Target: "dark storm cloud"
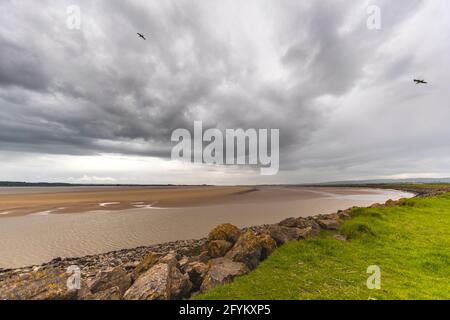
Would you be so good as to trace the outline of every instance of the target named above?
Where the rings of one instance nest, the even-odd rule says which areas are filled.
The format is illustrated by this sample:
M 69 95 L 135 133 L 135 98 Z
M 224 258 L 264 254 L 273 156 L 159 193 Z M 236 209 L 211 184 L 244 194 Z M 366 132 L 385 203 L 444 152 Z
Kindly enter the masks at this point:
M 194 120 L 203 120 L 206 127 L 233 128 L 281 128 L 281 161 L 284 169 L 298 169 L 301 148 L 308 148 L 315 133 L 330 122 L 330 106 L 322 99 L 338 99 L 367 82 L 367 69 L 377 64 L 380 57 L 379 49 L 394 36 L 400 26 L 422 8 L 423 1 L 371 1 L 382 8 L 383 28 L 377 32 L 366 29 L 366 2 L 333 1 L 250 1 L 246 3 L 218 1 L 47 1 L 38 2 L 24 1 L 7 1 L 0 4 L 4 17 L 0 22 L 0 145 L 3 150 L 65 154 L 118 153 L 167 157 L 170 153 L 170 133 L 177 128 L 191 128 Z M 380 73 L 369 82 L 381 87 L 384 82 L 397 80 L 417 66 L 415 53 L 404 51 L 394 57 L 386 55 Z M 66 7 L 74 3 L 80 6 L 82 22 L 81 30 L 66 29 Z M 136 32 L 147 34 L 147 41 L 138 40 Z M 330 153 L 316 151 L 319 156 L 334 157 Z M 348 142 L 340 141 L 335 143 L 348 146 Z
M 39 62 L 39 58 L 32 52 L 27 51 L 27 48 L 7 41 L 4 39 L 0 39 L 0 61 L 3 61 L 0 65 L 0 86 L 17 86 L 32 90 L 45 91 L 50 81 L 50 77 Z

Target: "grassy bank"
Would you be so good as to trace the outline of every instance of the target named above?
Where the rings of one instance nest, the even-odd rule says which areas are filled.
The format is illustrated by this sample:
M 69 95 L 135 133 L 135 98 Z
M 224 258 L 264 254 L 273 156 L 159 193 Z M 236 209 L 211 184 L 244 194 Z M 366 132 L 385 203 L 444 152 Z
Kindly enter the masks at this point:
M 211 292 L 197 297 L 197 299 L 386 299 L 450 299 L 450 193 L 427 198 L 418 198 L 407 200 L 401 205 L 383 208 L 354 209 L 352 213 L 352 219 L 343 223 L 340 232 L 349 238 L 349 242 L 334 240 L 333 233 L 325 232 L 318 238 L 286 244 L 280 248 L 254 271 L 248 275 L 238 278 L 231 284 L 216 289 Z M 371 264 L 381 267 L 381 290 L 369 290 L 365 284 L 369 275 L 366 270 Z

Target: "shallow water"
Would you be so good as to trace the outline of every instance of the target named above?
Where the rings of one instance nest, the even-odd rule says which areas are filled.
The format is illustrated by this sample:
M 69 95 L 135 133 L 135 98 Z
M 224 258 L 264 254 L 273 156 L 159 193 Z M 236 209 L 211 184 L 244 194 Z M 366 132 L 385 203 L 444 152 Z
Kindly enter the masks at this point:
M 119 211 L 103 211 L 74 214 L 54 214 L 47 212 L 18 217 L 8 217 L 0 219 L 0 267 L 9 268 L 44 263 L 56 257 L 73 257 L 171 241 L 204 237 L 217 224 L 229 222 L 241 227 L 280 222 L 283 218 L 315 215 L 321 213 L 329 213 L 355 206 L 367 206 L 377 202 L 384 202 L 389 199 L 395 200 L 413 195 L 402 192 L 391 190 L 346 189 L 346 192 L 323 191 L 316 188 L 285 189 L 273 187 L 264 189 L 260 197 L 256 192 L 226 203 L 204 206 L 180 208 L 152 208 L 148 207 Z M 271 193 L 281 195 L 272 199 L 266 195 Z

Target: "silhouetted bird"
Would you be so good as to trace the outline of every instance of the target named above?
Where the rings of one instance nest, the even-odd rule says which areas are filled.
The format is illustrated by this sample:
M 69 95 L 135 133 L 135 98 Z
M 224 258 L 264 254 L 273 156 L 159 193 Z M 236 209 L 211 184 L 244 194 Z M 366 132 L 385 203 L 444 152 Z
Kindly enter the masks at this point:
M 145 36 L 140 33 L 137 33 L 138 36 L 144 40 L 146 40 Z
M 414 79 L 414 82 L 417 84 L 426 84 L 429 83 L 423 80 Z

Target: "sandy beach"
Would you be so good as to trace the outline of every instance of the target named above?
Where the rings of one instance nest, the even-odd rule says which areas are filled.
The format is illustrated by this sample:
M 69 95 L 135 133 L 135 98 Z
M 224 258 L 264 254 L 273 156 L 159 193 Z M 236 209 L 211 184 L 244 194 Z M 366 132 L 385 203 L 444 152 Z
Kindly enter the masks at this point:
M 240 187 L 149 187 L 145 188 L 131 187 L 80 187 L 73 190 L 66 188 L 24 188 L 17 188 L 15 193 L 13 188 L 7 188 L 0 192 L 0 217 L 11 216 L 19 216 L 43 212 L 56 213 L 76 213 L 92 211 L 116 211 L 135 208 L 152 206 L 165 207 L 179 207 L 192 206 L 200 204 L 206 204 L 224 200 L 231 195 L 235 195 L 252 191 L 252 188 Z

